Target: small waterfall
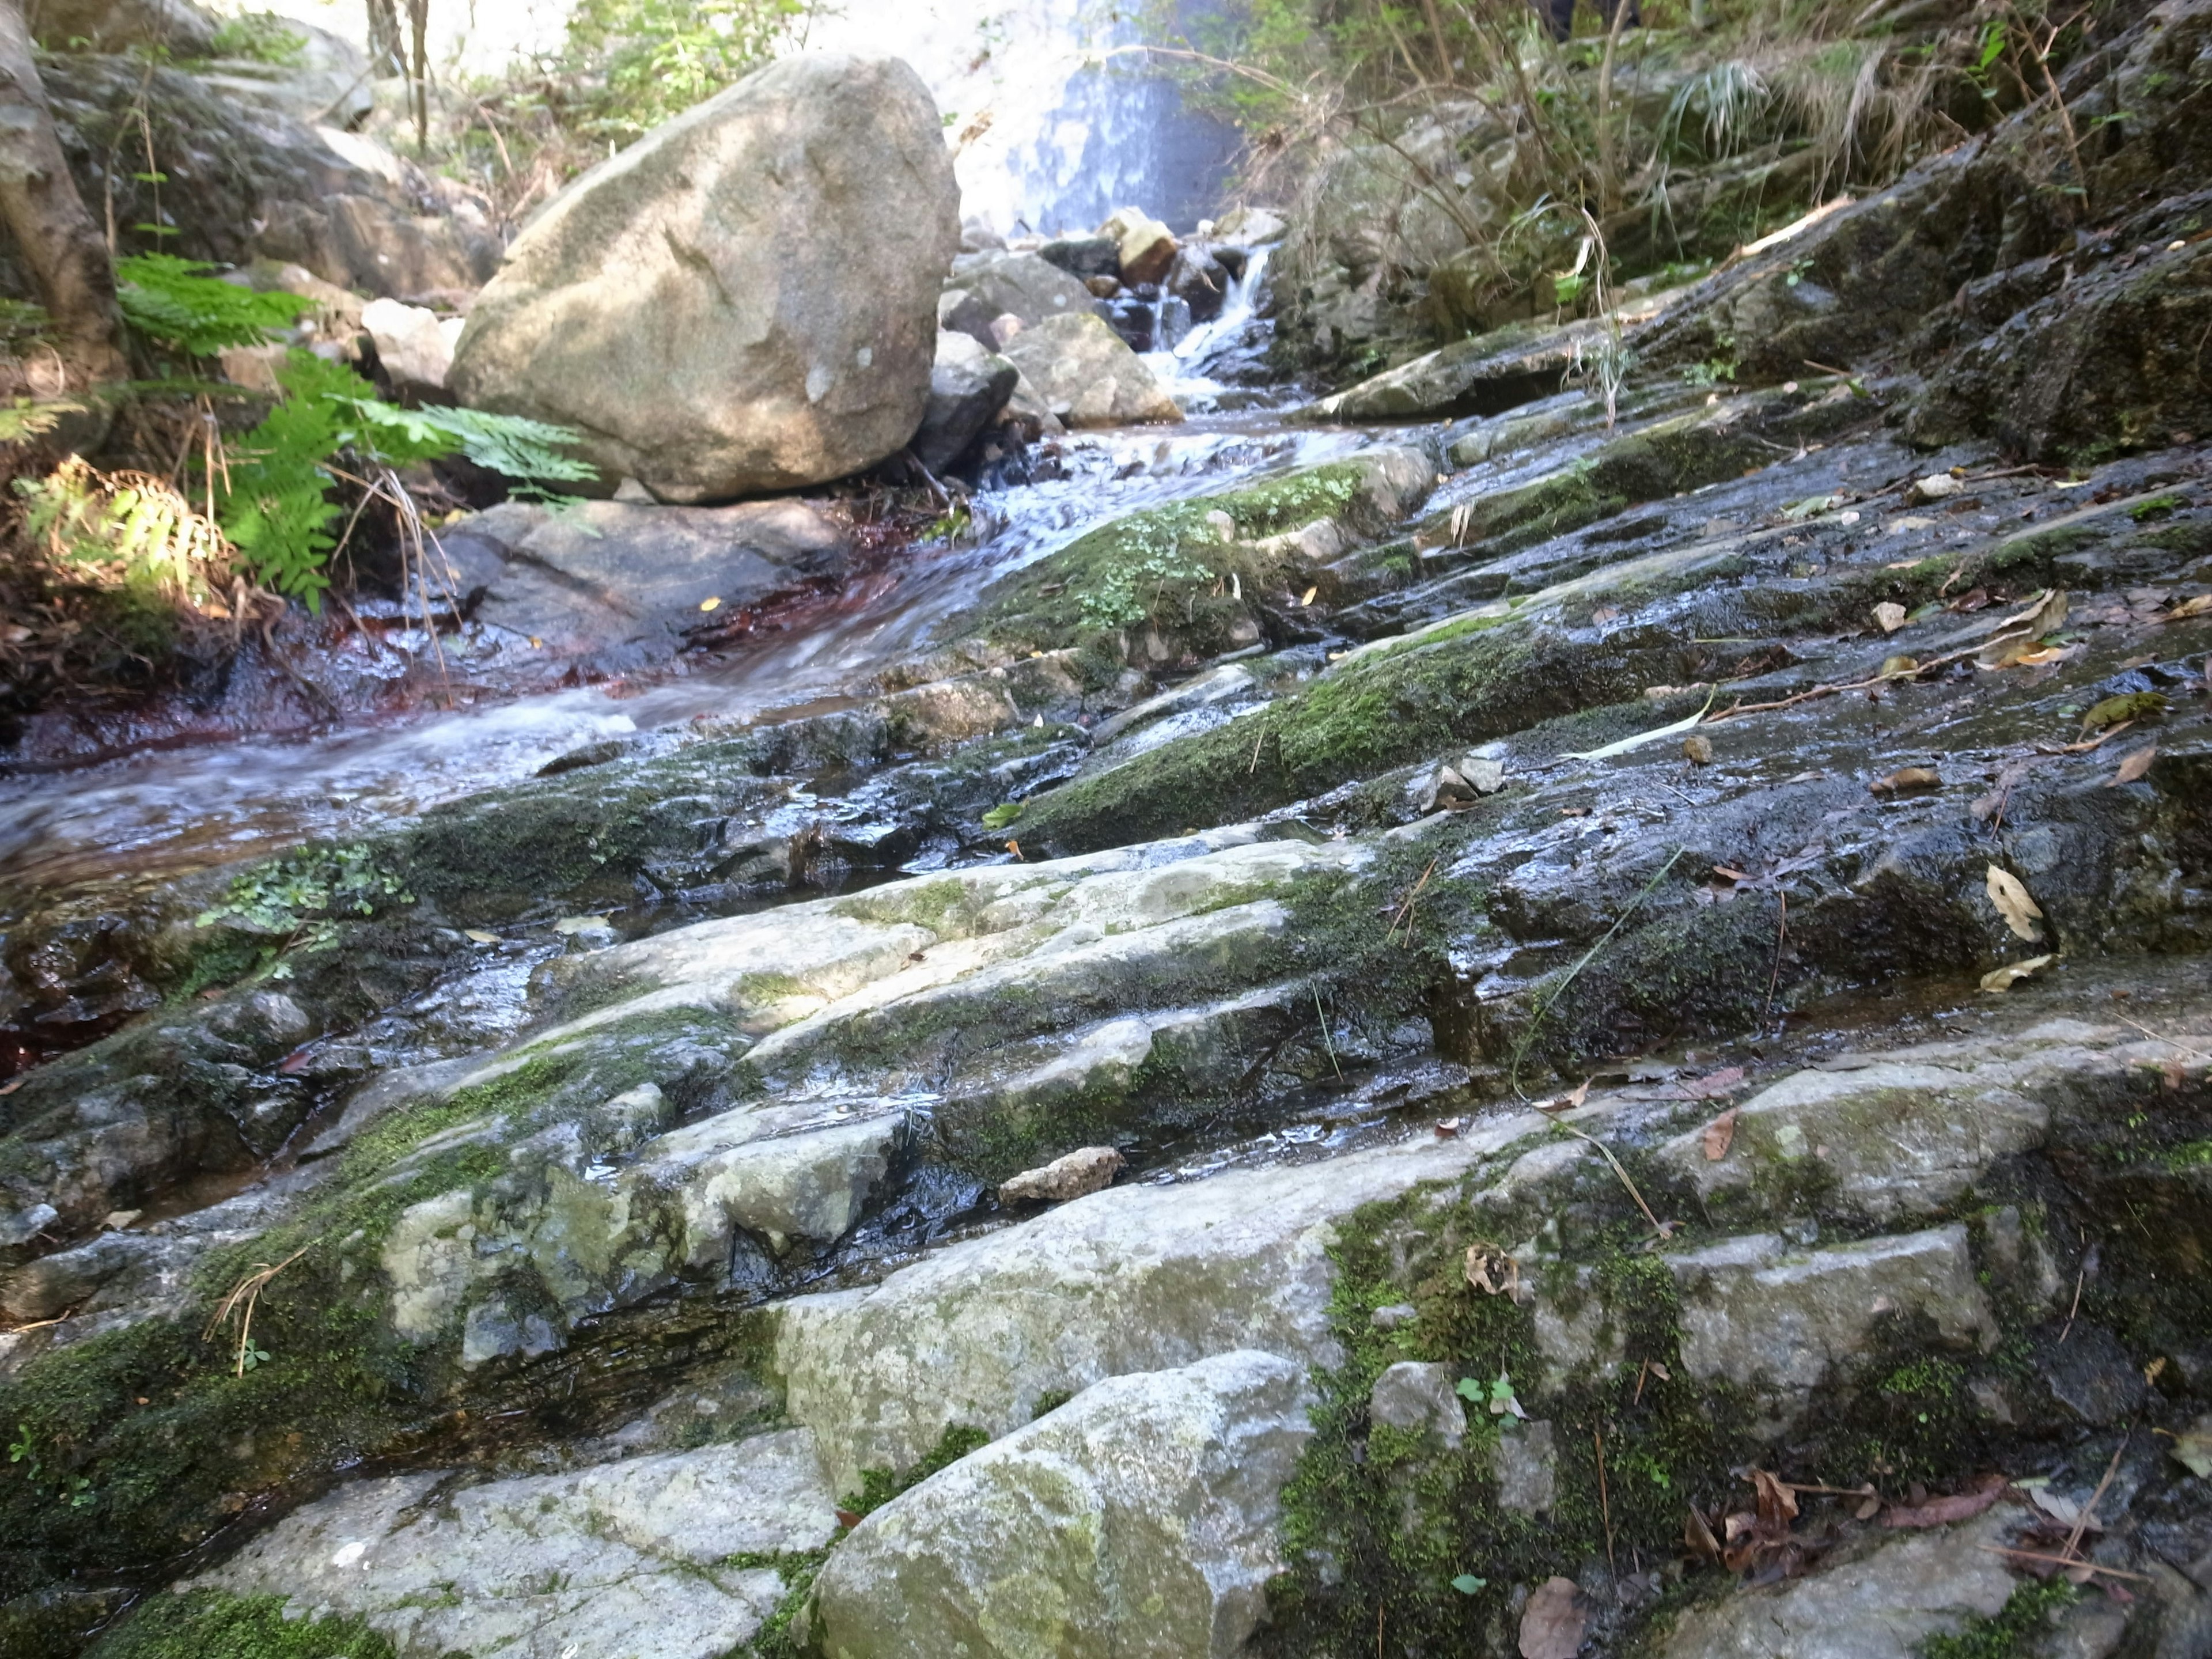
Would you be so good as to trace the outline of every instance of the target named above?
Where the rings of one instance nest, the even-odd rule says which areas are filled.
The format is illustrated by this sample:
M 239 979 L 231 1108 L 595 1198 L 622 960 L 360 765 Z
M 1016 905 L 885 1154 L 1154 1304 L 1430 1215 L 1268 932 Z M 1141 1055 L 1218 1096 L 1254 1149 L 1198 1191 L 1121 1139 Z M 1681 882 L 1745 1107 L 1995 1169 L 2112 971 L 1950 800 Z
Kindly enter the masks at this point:
M 1212 408 L 1229 386 L 1220 376 L 1247 380 L 1260 362 L 1272 335 L 1272 325 L 1258 314 L 1271 248 L 1261 246 L 1251 250 L 1242 273 L 1232 278 L 1218 314 L 1212 320 L 1191 327 L 1170 342 L 1160 330 L 1161 308 L 1168 295 L 1155 308 L 1155 349 L 1143 355 L 1147 364 L 1188 412 Z
M 1226 125 L 1185 109 L 1174 81 L 1149 69 L 1136 46 L 1142 33 L 1124 9 L 1083 0 L 842 0 L 809 25 L 808 50 L 890 52 L 913 64 L 935 96 L 957 149 L 963 216 L 980 217 L 1000 233 L 1087 233 L 1118 207 L 1135 204 L 1182 231 L 1214 210 L 1238 138 Z

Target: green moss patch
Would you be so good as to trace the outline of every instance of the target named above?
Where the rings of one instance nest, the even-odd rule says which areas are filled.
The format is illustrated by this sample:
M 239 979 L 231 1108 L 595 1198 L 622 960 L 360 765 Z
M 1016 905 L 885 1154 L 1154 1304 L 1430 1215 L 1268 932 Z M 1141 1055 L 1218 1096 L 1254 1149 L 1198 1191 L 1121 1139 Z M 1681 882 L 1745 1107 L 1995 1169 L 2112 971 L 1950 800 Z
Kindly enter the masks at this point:
M 143 1602 L 98 1642 L 88 1659 L 397 1659 L 393 1645 L 358 1619 L 285 1617 L 286 1597 L 270 1595 L 244 1597 L 203 1589 L 180 1595 L 158 1593 Z

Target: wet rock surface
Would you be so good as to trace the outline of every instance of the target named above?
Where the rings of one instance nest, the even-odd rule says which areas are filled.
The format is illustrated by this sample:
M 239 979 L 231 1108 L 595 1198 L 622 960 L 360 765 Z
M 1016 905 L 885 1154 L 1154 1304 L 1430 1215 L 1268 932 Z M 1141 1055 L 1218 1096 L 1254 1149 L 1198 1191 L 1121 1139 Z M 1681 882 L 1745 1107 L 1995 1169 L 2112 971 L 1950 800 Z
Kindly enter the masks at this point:
M 100 908 L 63 893 L 9 927 L 9 1018 L 119 1027 L 0 1095 L 0 1410 L 36 1458 L 0 1496 L 11 1606 L 87 1585 L 81 1634 L 132 1595 L 283 1596 L 295 1613 L 363 1617 L 402 1653 L 560 1653 L 599 1630 L 652 1628 L 671 1652 L 1085 1652 L 1132 1631 L 1158 1653 L 1346 1654 L 1519 1651 L 1531 1618 L 1576 1620 L 1590 1654 L 2195 1653 L 2208 1624 L 2206 1250 L 2212 1249 L 2211 506 L 2190 381 L 2147 390 L 2193 293 L 2193 245 L 2049 283 L 2043 210 L 1989 147 L 1949 158 L 1667 301 L 1613 411 L 1553 368 L 1571 337 L 1478 341 L 1372 388 L 1429 424 L 1280 441 L 1209 416 L 1111 453 L 1158 489 L 1102 523 L 1038 487 L 1056 531 L 947 567 L 961 596 L 927 638 L 900 635 L 832 701 L 578 744 L 529 778 L 295 853 Z M 2117 222 L 2164 226 L 2191 94 L 2149 80 L 2203 33 L 2200 10 L 2172 5 L 2112 52 L 2158 144 L 2098 178 Z M 1726 330 L 1745 348 L 1736 382 L 1685 380 Z M 1035 259 L 1048 288 L 1104 258 L 1087 243 Z M 213 1316 L 261 1273 L 250 1330 Z M 2019 365 L 2062 365 L 2063 399 Z

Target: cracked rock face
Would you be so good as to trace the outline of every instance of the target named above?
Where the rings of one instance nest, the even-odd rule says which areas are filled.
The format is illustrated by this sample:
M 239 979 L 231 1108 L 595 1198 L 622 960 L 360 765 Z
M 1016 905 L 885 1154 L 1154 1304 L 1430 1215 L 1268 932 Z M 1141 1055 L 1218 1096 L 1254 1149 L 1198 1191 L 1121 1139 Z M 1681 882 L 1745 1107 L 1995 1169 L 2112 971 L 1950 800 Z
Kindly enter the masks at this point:
M 809 1633 L 824 1652 L 871 1656 L 963 1651 L 979 1656 L 1170 1654 L 1234 1659 L 1264 1616 L 1264 1586 L 1279 1567 L 1279 1494 L 1309 1435 L 1310 1389 L 1302 1363 L 1240 1349 L 1178 1370 L 1116 1376 L 927 1480 L 864 1520 L 832 1558 L 815 1590 Z
M 406 1659 L 434 1659 L 457 1650 L 489 1659 L 550 1659 L 585 1651 L 641 1659 L 718 1659 L 755 1633 L 785 1592 L 778 1571 L 750 1562 L 822 1547 L 837 1530 L 833 1505 L 805 1430 L 789 1430 L 693 1452 L 646 1456 L 575 1473 L 461 1485 L 436 1474 L 359 1482 L 295 1513 L 216 1571 L 179 1587 L 288 1596 L 301 1613 L 360 1615 Z

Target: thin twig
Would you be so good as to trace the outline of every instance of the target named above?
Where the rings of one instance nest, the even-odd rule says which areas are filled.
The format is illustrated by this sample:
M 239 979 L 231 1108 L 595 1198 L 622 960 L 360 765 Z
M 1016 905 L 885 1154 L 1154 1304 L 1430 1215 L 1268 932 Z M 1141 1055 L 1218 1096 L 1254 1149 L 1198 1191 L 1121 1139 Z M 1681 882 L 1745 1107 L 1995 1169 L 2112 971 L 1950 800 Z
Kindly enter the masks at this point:
M 1771 1013 L 1774 994 L 1778 983 L 1779 968 L 1786 940 L 1787 928 L 1787 893 L 1778 885 L 1776 890 L 1780 908 L 1778 924 L 1778 933 L 1772 967 L 1762 1012 L 1762 1021 Z
M 2118 1445 L 2105 1473 L 2091 1498 L 2079 1513 L 2064 1547 L 2064 1553 L 2069 1556 L 2077 1555 L 2081 1540 L 2091 1523 L 2094 1513 L 2113 1480 L 2132 1432 L 2131 1427 Z
M 2026 1560 L 2042 1562 L 2092 1573 L 2144 1583 L 2154 1582 L 2145 1576 L 2111 1567 L 2086 1559 L 2075 1559 L 2012 1547 L 1983 1544 L 1977 1547 L 1983 1551 Z
M 1317 984 L 1312 990 L 1324 1044 L 1337 1079 L 1342 1081 L 1343 1075 L 1334 1051 L 1327 1017 L 1320 998 Z
M 1594 1429 L 1593 1433 L 1595 1449 L 1597 1475 L 1601 1500 L 1601 1516 L 1607 1547 L 1609 1575 L 1617 1583 L 1618 1573 L 1615 1559 L 1613 1528 L 1610 1516 L 1609 1499 L 1601 1431 Z M 1628 0 L 1620 0 L 1616 15 L 1627 10 Z
M 1406 927 L 1407 936 L 1406 942 L 1409 946 L 1413 937 L 1413 913 L 1415 903 L 1434 870 L 1438 859 L 1432 857 L 1427 867 L 1393 916 L 1386 933 L 1386 945 L 1389 942 L 1402 920 Z
M 2057 1340 L 2058 1344 L 2063 1344 L 2077 1316 L 2086 1274 L 2086 1266 L 2077 1273 L 2077 1281 L 2069 1314 Z
M 1673 1230 L 1669 1224 L 1660 1221 L 1644 1198 L 1623 1165 L 1603 1142 L 1570 1124 L 1553 1118 L 1552 1126 L 1595 1146 L 1608 1164 L 1657 1237 L 1662 1238 L 1671 1237 Z

